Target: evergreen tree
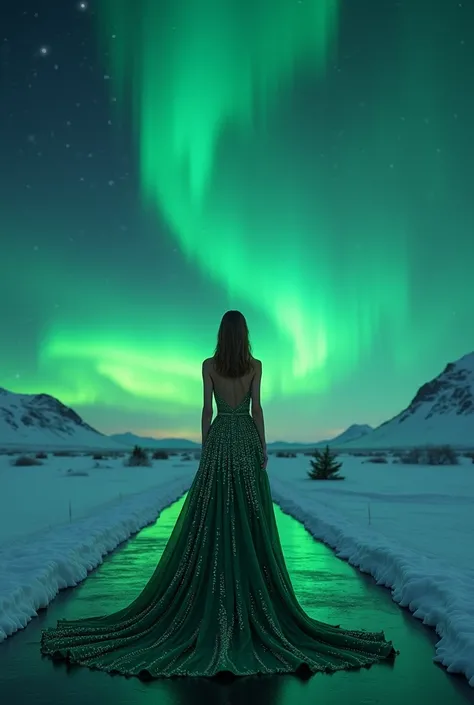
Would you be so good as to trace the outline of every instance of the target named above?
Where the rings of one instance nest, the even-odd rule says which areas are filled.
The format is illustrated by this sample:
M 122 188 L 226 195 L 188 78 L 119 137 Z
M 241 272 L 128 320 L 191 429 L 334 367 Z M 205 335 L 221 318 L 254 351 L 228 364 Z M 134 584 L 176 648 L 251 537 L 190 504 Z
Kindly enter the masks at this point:
M 312 469 L 308 471 L 308 475 L 311 479 L 320 480 L 342 480 L 346 478 L 338 474 L 338 472 L 342 466 L 342 463 L 336 462 L 336 454 L 331 452 L 328 445 L 323 451 L 316 449 L 312 456 L 315 459 L 310 461 Z
M 126 463 L 129 466 L 149 466 L 150 463 L 147 452 L 142 448 L 136 445 L 133 450 Z

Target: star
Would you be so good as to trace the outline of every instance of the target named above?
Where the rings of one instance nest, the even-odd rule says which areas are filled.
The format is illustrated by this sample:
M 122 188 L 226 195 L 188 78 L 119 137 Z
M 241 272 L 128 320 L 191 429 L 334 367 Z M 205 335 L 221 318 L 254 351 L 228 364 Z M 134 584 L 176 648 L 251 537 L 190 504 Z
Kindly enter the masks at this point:
M 88 2 L 84 1 L 80 1 L 77 6 L 79 11 L 85 12 L 88 8 Z
M 39 52 L 40 56 L 44 57 L 49 55 L 50 53 L 50 49 L 49 47 L 44 45 L 40 47 Z

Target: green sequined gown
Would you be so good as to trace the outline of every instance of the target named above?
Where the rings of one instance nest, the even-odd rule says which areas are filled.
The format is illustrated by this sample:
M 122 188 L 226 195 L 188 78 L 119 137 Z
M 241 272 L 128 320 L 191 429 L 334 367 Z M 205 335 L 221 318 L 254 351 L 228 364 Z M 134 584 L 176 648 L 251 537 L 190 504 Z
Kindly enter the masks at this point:
M 139 596 L 127 607 L 113 614 L 72 621 L 59 620 L 56 628 L 42 630 L 41 651 L 55 658 L 105 671 L 151 678 L 177 676 L 212 676 L 225 671 L 238 675 L 296 672 L 302 670 L 329 672 L 365 666 L 391 658 L 394 654 L 392 643 L 385 640 L 382 632 L 349 631 L 311 619 L 297 602 L 285 564 L 275 520 L 267 472 L 261 469 L 263 451 L 255 424 L 249 412 L 250 392 L 235 410 L 216 396 L 218 412 L 211 426 L 201 457 L 200 465 L 157 568 Z

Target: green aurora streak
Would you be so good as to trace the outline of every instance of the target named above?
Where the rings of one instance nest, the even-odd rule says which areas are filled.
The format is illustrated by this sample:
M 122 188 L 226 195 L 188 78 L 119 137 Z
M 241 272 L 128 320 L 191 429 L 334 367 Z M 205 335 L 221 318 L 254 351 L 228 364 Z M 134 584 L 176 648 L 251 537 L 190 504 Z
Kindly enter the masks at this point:
M 316 166 L 313 173 L 297 170 L 291 148 L 271 126 L 297 71 L 308 70 L 323 77 L 336 42 L 339 0 L 310 0 L 302 3 L 267 0 L 165 0 L 103 0 L 103 33 L 110 39 L 111 69 L 123 103 L 131 96 L 139 147 L 144 202 L 155 206 L 168 223 L 185 256 L 225 289 L 231 297 L 264 312 L 287 341 L 279 351 L 288 373 L 278 382 L 281 392 L 314 391 L 353 369 L 372 342 L 374 329 L 383 317 L 396 334 L 404 323 L 407 308 L 405 231 L 403 222 L 392 222 L 388 231 L 383 205 L 355 221 L 349 247 L 335 236 Z M 382 273 L 379 263 L 385 258 L 390 264 Z M 383 231 L 384 239 L 372 236 Z
M 3 253 L 3 310 L 10 343 L 1 350 L 4 385 L 18 392 L 46 391 L 74 407 L 101 430 L 199 437 L 200 363 L 212 350 L 220 315 L 229 307 L 242 309 L 248 318 L 255 354 L 264 360 L 264 397 L 269 437 L 311 441 L 356 421 L 378 423 L 401 409 L 417 386 L 447 363 L 472 349 L 473 254 L 472 169 L 469 150 L 474 112 L 471 90 L 465 90 L 472 67 L 472 43 L 458 44 L 468 15 L 452 2 L 433 13 L 431 0 L 386 7 L 392 21 L 378 18 L 381 37 L 371 25 L 359 39 L 356 11 L 337 0 L 99 0 L 100 47 L 108 53 L 111 97 L 117 97 L 117 120 L 133 123 L 144 213 L 157 223 L 154 240 L 145 241 L 143 231 L 130 232 L 134 271 L 123 253 L 111 261 L 95 256 L 93 234 L 87 246 L 61 250 L 61 242 L 73 227 L 70 203 L 57 202 L 51 210 L 11 211 L 16 233 Z M 112 220 L 92 215 L 88 221 L 102 247 L 114 252 Z M 35 237 L 39 219 L 48 235 L 27 261 L 27 276 L 18 278 L 18 263 L 26 257 L 23 242 Z M 168 237 L 177 257 L 153 258 Z M 49 188 L 60 187 L 61 169 L 49 176 Z M 32 329 L 33 343 L 27 351 L 21 329 Z

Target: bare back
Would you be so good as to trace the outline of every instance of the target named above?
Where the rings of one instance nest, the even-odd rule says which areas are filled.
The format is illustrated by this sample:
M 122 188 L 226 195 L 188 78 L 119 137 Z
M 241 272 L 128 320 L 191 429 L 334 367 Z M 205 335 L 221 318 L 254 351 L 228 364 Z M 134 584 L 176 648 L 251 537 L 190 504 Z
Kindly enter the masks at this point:
M 237 378 L 230 378 L 221 376 L 217 373 L 213 364 L 212 358 L 209 359 L 209 373 L 213 383 L 214 394 L 224 401 L 232 408 L 237 408 L 251 391 L 253 404 L 255 400 L 254 389 L 254 382 L 260 381 L 259 369 L 261 371 L 261 363 L 257 360 L 252 360 L 252 370 L 244 376 Z M 258 385 L 258 403 L 260 403 L 260 388 Z

